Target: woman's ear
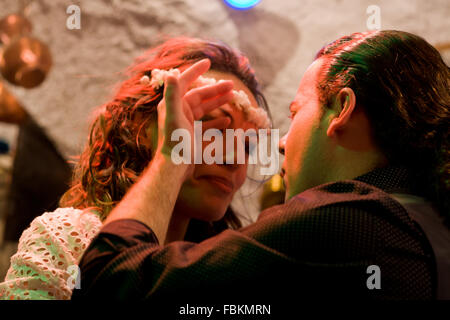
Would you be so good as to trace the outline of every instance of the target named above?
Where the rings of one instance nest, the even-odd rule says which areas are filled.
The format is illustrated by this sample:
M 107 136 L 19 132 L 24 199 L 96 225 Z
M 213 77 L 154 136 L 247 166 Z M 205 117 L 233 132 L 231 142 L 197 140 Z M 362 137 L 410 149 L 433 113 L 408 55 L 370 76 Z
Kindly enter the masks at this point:
M 336 117 L 332 119 L 327 130 L 327 137 L 333 137 L 338 132 L 345 128 L 349 121 L 353 112 L 354 112 L 356 104 L 356 97 L 354 92 L 350 87 L 345 87 L 339 91 L 339 92 L 336 96 L 334 103 L 334 109 L 335 107 L 338 113 Z

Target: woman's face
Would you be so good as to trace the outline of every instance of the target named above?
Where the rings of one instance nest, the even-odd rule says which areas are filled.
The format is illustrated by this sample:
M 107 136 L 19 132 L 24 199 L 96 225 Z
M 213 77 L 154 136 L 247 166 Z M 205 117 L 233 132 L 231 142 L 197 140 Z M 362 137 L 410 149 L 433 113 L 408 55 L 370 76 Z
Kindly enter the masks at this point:
M 222 218 L 234 195 L 244 182 L 247 174 L 248 145 L 245 145 L 246 159 L 245 164 L 237 164 L 236 157 L 233 164 L 226 164 L 226 153 L 223 149 L 221 156 L 223 156 L 223 164 L 205 164 L 202 160 L 202 164 L 196 164 L 193 175 L 183 183 L 175 207 L 176 214 L 182 214 L 189 218 L 193 218 L 206 221 L 215 221 Z M 230 118 L 231 122 L 226 128 L 216 128 L 222 131 L 223 135 L 223 146 L 226 147 L 225 138 L 225 129 L 242 129 L 245 131 L 249 129 L 257 130 L 256 126 L 252 123 L 247 121 L 243 112 L 231 104 L 226 104 L 212 111 L 201 120 L 205 121 L 226 115 Z M 235 75 L 212 70 L 207 72 L 204 76 L 220 80 L 222 79 L 234 81 L 234 90 L 243 90 L 247 95 L 251 103 L 252 107 L 259 107 L 255 98 L 248 88 Z M 239 141 L 236 137 L 233 145 L 235 150 L 230 150 L 236 155 L 238 144 L 248 144 L 248 141 Z M 207 141 L 203 141 L 203 151 L 211 142 Z

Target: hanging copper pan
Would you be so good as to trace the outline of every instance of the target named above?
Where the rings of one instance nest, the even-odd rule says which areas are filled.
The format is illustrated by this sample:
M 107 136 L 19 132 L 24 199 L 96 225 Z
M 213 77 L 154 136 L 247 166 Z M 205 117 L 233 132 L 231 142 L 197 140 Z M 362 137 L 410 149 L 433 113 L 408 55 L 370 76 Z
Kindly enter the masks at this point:
M 26 36 L 19 38 L 15 38 L 10 44 L 3 48 L 3 51 L 0 56 L 0 71 L 4 78 L 14 84 L 27 88 L 32 88 L 37 86 L 42 83 L 50 69 L 52 64 L 52 60 L 50 52 L 47 46 L 36 38 L 28 36 Z

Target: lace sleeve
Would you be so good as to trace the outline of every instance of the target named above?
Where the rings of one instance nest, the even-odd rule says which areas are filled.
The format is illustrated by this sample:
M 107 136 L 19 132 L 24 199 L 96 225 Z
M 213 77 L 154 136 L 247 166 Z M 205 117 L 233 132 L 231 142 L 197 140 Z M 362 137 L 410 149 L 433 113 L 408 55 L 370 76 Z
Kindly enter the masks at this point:
M 29 228 L 23 232 L 19 242 L 17 253 L 11 257 L 11 264 L 4 282 L 0 284 L 0 299 L 70 299 L 75 282 L 73 271 L 77 266 L 82 255 L 93 238 L 101 228 L 101 221 L 94 213 L 71 208 L 60 208 L 55 211 L 46 213 L 34 219 Z

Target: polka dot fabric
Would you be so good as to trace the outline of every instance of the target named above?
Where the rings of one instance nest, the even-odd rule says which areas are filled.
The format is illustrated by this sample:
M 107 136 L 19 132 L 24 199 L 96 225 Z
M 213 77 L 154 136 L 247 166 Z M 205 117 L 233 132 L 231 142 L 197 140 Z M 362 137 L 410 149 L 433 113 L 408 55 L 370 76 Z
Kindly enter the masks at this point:
M 94 237 L 100 229 L 102 224 L 98 216 L 94 213 L 71 208 L 60 208 L 52 212 L 47 212 L 33 220 L 29 228 L 24 231 L 19 241 L 17 253 L 11 257 L 11 264 L 4 282 L 0 284 L 0 299 L 10 300 L 45 299 L 70 299 L 75 282 L 71 277 L 84 252 Z

